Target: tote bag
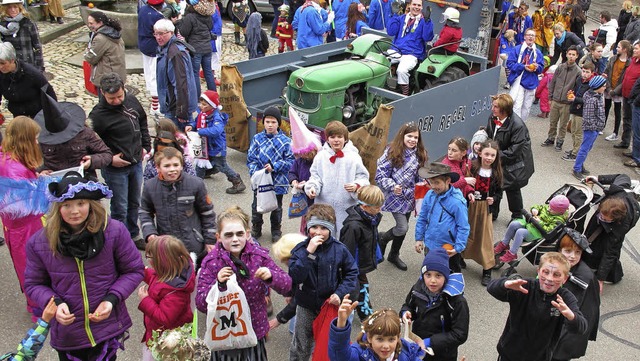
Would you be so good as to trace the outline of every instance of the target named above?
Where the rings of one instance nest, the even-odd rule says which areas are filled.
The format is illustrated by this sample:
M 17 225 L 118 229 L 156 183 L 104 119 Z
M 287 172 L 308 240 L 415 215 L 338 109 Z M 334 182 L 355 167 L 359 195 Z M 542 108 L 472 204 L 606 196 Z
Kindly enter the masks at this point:
M 306 195 L 304 191 L 294 188 L 292 192 L 292 198 L 290 203 L 288 212 L 289 218 L 292 218 L 304 216 L 307 212 L 308 207 L 308 203 Z
M 256 171 L 251 178 L 252 188 L 256 193 L 256 208 L 258 213 L 268 213 L 278 209 L 278 204 L 271 174 L 264 169 L 261 169 Z
M 207 312 L 207 327 L 204 339 L 208 347 L 213 351 L 217 351 L 233 349 L 249 348 L 257 345 L 257 337 L 252 327 L 250 310 L 245 295 L 238 283 L 234 273 L 226 283 L 227 288 L 226 291 L 220 291 L 217 282 L 213 285 L 208 294 L 206 299 L 208 307 Z

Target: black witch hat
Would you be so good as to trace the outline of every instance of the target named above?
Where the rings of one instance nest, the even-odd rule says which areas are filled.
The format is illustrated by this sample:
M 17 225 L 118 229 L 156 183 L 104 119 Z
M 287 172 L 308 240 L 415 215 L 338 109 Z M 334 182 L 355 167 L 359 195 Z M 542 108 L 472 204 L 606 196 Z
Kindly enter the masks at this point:
M 41 88 L 41 97 L 42 109 L 35 117 L 35 121 L 41 126 L 41 131 L 38 139 L 40 143 L 45 144 L 54 145 L 64 143 L 70 140 L 78 134 L 85 126 L 86 114 L 82 108 L 75 103 L 67 102 L 58 102 L 46 93 L 47 89 L 51 85 L 47 84 Z

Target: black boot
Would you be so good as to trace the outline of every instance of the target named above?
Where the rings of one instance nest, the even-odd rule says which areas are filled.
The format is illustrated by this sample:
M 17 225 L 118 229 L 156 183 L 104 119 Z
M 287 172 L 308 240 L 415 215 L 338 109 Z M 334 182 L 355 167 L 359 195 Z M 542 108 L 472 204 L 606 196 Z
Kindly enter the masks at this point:
M 51 14 L 49 15 L 50 23 L 54 23 L 56 22 L 56 18 L 52 15 Z
M 389 229 L 389 230 L 379 236 L 378 243 L 381 251 L 382 257 L 381 263 L 383 261 L 384 261 L 385 252 L 387 244 L 393 239 L 392 229 Z
M 253 238 L 257 239 L 261 237 L 262 235 L 262 224 L 253 224 L 251 228 L 251 234 Z
M 491 280 L 492 274 L 492 270 L 490 269 L 486 270 L 483 270 L 481 282 L 482 286 L 487 286 Z
M 238 32 L 234 32 L 234 43 L 237 45 L 241 45 L 240 38 L 240 33 Z
M 401 270 L 405 272 L 408 268 L 406 264 L 399 258 L 399 252 L 405 237 L 405 235 L 399 236 L 394 235 L 392 244 L 390 252 L 387 260 Z

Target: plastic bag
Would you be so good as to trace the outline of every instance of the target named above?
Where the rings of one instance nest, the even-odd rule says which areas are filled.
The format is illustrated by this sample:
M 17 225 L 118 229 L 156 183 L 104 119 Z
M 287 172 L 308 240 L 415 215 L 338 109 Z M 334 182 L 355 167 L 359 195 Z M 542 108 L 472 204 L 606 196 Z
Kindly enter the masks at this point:
M 208 347 L 213 351 L 217 351 L 233 349 L 249 348 L 257 345 L 257 338 L 252 326 L 250 309 L 246 300 L 245 294 L 238 283 L 234 273 L 226 283 L 227 288 L 226 291 L 220 291 L 217 282 L 213 285 L 208 294 L 206 299 L 208 304 L 206 330 L 204 339 Z
M 307 212 L 308 207 L 308 203 L 306 195 L 303 191 L 294 188 L 292 192 L 292 198 L 289 207 L 288 215 L 289 213 L 289 218 L 292 218 L 304 216 Z
M 256 193 L 256 208 L 258 213 L 268 213 L 278 209 L 278 204 L 271 174 L 262 169 L 255 172 L 251 178 L 252 188 Z

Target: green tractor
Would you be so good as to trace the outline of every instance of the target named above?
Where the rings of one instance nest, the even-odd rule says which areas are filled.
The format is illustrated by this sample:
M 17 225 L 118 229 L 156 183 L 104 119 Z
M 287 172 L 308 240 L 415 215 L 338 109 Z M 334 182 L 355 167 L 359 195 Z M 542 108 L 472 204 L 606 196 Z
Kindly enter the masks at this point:
M 380 104 L 401 97 L 401 95 L 389 92 L 386 97 L 377 94 L 385 94 L 384 90 L 373 92 L 372 88 L 397 91 L 395 77 L 390 60 L 394 51 L 398 51 L 388 37 L 370 33 L 360 36 L 347 45 L 346 52 L 350 54 L 349 59 L 298 69 L 291 74 L 287 83 L 286 102 L 300 114 L 302 120 L 314 127 L 324 128 L 329 121 L 342 120 L 351 130 L 367 122 L 374 116 Z M 410 84 L 413 94 L 469 75 L 469 63 L 459 55 L 429 54 L 426 59 L 414 69 L 410 79 Z

